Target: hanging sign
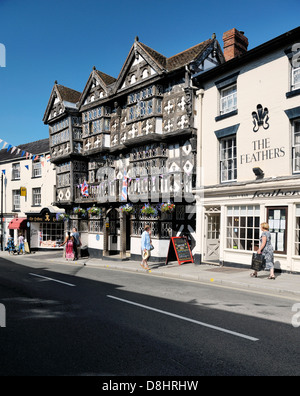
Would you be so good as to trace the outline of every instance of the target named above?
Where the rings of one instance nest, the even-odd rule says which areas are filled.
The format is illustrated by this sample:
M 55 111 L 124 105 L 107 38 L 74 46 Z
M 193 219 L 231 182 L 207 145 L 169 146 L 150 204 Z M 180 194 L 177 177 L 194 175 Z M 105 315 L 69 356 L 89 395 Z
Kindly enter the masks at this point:
M 190 262 L 194 263 L 194 262 L 191 250 L 188 242 L 186 237 L 171 237 L 169 245 L 168 253 L 166 261 L 166 265 L 171 261 L 178 261 L 179 265 L 186 262 Z

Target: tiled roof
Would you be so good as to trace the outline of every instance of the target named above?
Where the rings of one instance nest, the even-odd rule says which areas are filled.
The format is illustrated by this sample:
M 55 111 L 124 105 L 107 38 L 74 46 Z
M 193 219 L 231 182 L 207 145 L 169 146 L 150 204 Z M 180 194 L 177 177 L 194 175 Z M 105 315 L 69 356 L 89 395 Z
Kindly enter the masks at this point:
M 169 58 L 167 58 L 161 54 L 149 47 L 144 44 L 139 42 L 139 45 L 162 67 L 169 71 L 175 70 L 188 64 L 199 56 L 207 47 L 207 46 L 211 44 L 213 40 L 209 39 L 188 49 L 184 51 Z
M 195 59 L 207 48 L 209 44 L 211 44 L 213 40 L 209 39 L 182 52 L 171 57 L 167 59 L 167 70 L 171 71 L 186 65 L 188 64 Z
M 62 85 L 56 84 L 59 93 L 63 101 L 71 102 L 72 103 L 76 103 L 78 102 L 81 95 L 81 93 L 75 90 L 69 88 Z
M 163 55 L 154 50 L 146 45 L 140 42 L 138 44 L 152 57 L 161 67 L 166 68 L 166 64 L 167 58 Z
M 16 159 L 21 157 L 22 150 L 23 151 L 28 152 L 32 154 L 39 154 L 48 153 L 50 152 L 49 143 L 49 138 L 45 139 L 44 139 L 32 142 L 19 145 L 18 145 L 16 150 L 12 153 L 11 152 L 11 148 L 8 153 L 7 148 L 0 150 L 0 161 L 6 161 L 10 160 L 13 161 Z M 16 153 L 17 153 L 17 148 L 21 150 L 18 156 Z
M 100 71 L 96 70 L 95 70 L 96 72 L 102 80 L 106 85 L 109 85 L 115 82 L 116 80 L 115 78 L 104 73 Z

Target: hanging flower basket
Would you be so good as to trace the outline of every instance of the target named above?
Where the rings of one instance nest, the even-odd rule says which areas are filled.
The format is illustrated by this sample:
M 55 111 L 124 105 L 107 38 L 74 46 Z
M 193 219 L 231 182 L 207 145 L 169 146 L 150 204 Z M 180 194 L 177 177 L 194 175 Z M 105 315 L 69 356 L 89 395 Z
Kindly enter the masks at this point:
M 120 208 L 121 212 L 127 214 L 131 214 L 133 211 L 133 205 L 128 203 L 126 204 L 121 206 Z
M 56 216 L 56 220 L 59 221 L 68 221 L 70 217 L 69 215 L 65 214 L 61 214 L 57 213 Z
M 155 217 L 159 214 L 158 213 L 157 209 L 153 207 L 149 204 L 145 204 L 142 208 L 141 210 L 141 214 L 144 215 L 148 216 Z
M 82 208 L 78 207 L 76 207 L 73 209 L 73 213 L 76 214 L 80 215 L 81 217 L 85 217 L 86 215 L 86 210 Z
M 169 202 L 167 203 L 162 203 L 159 208 L 162 213 L 173 213 L 175 209 L 175 204 Z
M 89 215 L 94 216 L 99 216 L 101 213 L 101 209 L 97 207 L 93 206 L 93 207 L 87 209 Z

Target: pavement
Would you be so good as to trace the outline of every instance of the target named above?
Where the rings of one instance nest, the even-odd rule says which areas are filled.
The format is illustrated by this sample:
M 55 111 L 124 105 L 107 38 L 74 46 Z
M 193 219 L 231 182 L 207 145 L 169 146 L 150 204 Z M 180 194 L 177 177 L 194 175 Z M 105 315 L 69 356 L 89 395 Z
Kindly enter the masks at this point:
M 163 263 L 149 263 L 150 272 L 141 267 L 139 262 L 128 260 L 123 261 L 111 258 L 107 259 L 90 258 L 88 257 L 80 258 L 76 261 L 68 261 L 62 256 L 62 252 L 46 252 L 40 251 L 22 256 L 15 255 L 11 256 L 6 252 L 0 251 L 0 257 L 15 261 L 17 257 L 29 260 L 47 262 L 49 265 L 54 264 L 69 264 L 73 266 L 97 267 L 112 270 L 125 271 L 142 274 L 153 277 L 157 276 L 167 278 L 208 284 L 256 292 L 259 293 L 283 296 L 294 299 L 300 299 L 300 273 L 290 273 L 284 272 L 275 274 L 276 280 L 268 280 L 269 272 L 263 271 L 259 273 L 257 278 L 250 278 L 251 269 L 239 267 L 230 267 L 205 264 L 198 265 L 191 263 L 185 263 L 180 265 L 176 262 L 172 262 L 167 265 Z

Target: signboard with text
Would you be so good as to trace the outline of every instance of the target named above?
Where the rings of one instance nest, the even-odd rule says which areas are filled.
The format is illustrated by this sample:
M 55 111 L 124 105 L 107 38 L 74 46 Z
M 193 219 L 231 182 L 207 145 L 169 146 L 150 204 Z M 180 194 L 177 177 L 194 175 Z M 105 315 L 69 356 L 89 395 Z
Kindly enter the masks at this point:
M 168 253 L 166 261 L 166 265 L 171 261 L 178 261 L 179 265 L 186 262 L 194 262 L 191 250 L 188 242 L 186 237 L 171 237 L 169 245 Z

